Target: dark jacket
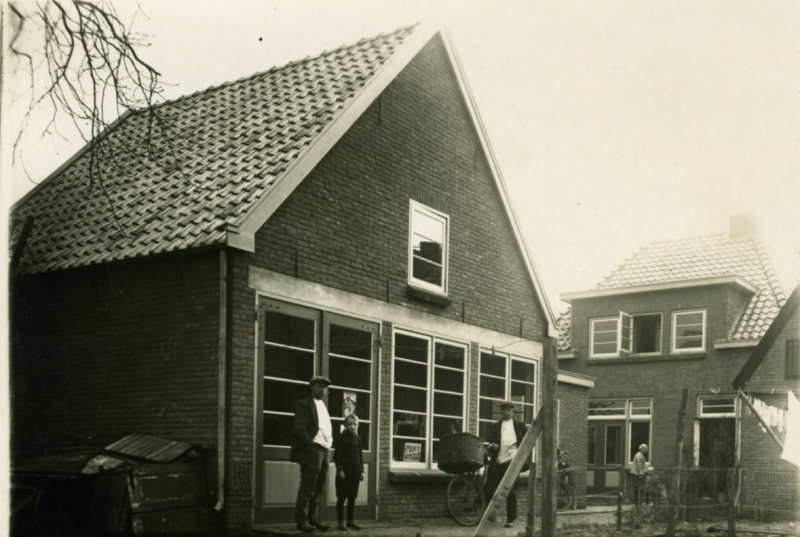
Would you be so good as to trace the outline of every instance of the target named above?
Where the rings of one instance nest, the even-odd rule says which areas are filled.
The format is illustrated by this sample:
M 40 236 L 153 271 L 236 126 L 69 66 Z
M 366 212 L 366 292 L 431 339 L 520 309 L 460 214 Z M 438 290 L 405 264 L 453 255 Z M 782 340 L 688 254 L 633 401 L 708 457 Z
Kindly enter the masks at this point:
M 335 438 L 333 447 L 334 451 L 334 460 L 337 471 L 344 471 L 346 477 L 352 477 L 359 476 L 363 471 L 363 452 L 362 445 L 359 435 L 351 433 L 346 429 Z
M 319 428 L 319 424 L 316 406 L 312 395 L 298 401 L 296 405 L 292 433 L 292 444 L 290 454 L 290 461 L 302 464 L 306 464 L 310 462 L 313 455 L 314 448 L 314 444 L 313 440 L 317 433 Z
M 492 424 L 492 426 L 488 440 L 489 444 L 495 444 L 500 447 L 501 443 L 501 431 L 502 419 Z M 516 434 L 518 447 L 521 443 L 527 431 L 527 426 L 521 421 L 513 418 L 513 426 Z M 528 464 L 527 462 L 523 468 L 523 472 L 527 468 Z M 500 453 L 495 453 L 495 461 L 498 454 Z

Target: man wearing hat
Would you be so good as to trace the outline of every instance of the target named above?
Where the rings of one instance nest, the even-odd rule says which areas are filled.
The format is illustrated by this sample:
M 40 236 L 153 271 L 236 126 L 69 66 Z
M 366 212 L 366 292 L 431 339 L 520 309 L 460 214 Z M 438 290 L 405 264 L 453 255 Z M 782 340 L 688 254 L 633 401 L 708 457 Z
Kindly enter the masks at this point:
M 296 405 L 292 434 L 293 438 L 290 455 L 290 461 L 300 463 L 300 483 L 296 501 L 295 518 L 298 529 L 309 532 L 318 529 L 326 531 L 330 528 L 320 522 L 318 508 L 328 469 L 328 453 L 333 443 L 331 419 L 323 399 L 331 382 L 327 377 L 315 376 L 309 382 L 311 395 L 298 401 Z
M 526 433 L 527 428 L 524 423 L 514 418 L 515 403 L 511 401 L 503 401 L 500 406 L 502 418 L 493 424 L 491 430 L 489 438 L 489 452 L 493 457 L 490 467 L 486 487 L 487 500 L 492 497 L 515 455 Z M 508 493 L 506 508 L 507 512 L 506 527 L 512 527 L 517 517 L 516 481 Z

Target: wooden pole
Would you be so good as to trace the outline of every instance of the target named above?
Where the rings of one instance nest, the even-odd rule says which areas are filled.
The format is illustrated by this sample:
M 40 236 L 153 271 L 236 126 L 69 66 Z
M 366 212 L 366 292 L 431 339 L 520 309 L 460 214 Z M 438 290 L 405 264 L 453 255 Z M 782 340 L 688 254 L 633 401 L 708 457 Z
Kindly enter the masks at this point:
M 544 342 L 543 392 L 544 396 L 543 409 L 544 416 L 543 429 L 542 458 L 542 473 L 543 477 L 541 527 L 542 535 L 553 536 L 557 534 L 556 528 L 557 506 L 557 375 L 558 369 L 556 339 L 548 336 Z
M 728 507 L 728 537 L 736 537 L 735 512 L 735 468 L 730 468 L 726 470 Z
M 781 450 L 783 450 L 784 446 L 780 440 L 775 434 L 772 430 L 770 426 L 766 423 L 760 415 L 758 411 L 754 408 L 752 404 L 741 390 L 739 390 L 738 394 L 741 401 L 743 401 L 745 404 L 755 416 L 762 426 L 771 437 Z
M 487 536 L 490 527 L 490 523 L 489 519 L 496 509 L 499 504 L 503 502 L 507 498 L 508 494 L 518 477 L 520 472 L 526 461 L 530 460 L 530 455 L 542 430 L 543 418 L 543 410 L 541 407 L 533 422 L 529 428 L 507 470 L 498 486 L 473 535 L 474 537 L 481 536 Z
M 622 510 L 623 492 L 620 484 L 617 493 L 617 498 L 616 521 L 616 527 L 617 531 L 622 531 Z
M 672 487 L 669 493 L 669 508 L 667 529 L 666 533 L 667 537 L 673 537 L 675 534 L 678 510 L 678 503 L 680 487 L 680 475 L 682 463 L 682 456 L 684 436 L 683 433 L 686 414 L 686 409 L 688 402 L 688 388 L 684 388 L 682 394 L 681 402 L 678 414 L 676 426 L 676 469 Z
M 526 523 L 526 537 L 533 537 L 535 530 L 535 514 L 536 492 L 536 479 L 537 465 L 535 462 L 530 465 L 530 470 L 528 482 L 527 522 Z

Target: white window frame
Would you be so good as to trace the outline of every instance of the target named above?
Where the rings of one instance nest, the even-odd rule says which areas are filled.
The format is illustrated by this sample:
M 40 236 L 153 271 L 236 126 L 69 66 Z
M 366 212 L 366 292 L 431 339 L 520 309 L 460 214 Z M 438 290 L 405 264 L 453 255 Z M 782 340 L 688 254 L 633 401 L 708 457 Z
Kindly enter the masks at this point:
M 450 217 L 446 214 L 431 208 L 411 199 L 409 207 L 408 257 L 407 270 L 408 268 L 408 284 L 421 289 L 438 294 L 447 295 L 449 282 L 448 273 Z M 416 211 L 434 219 L 440 221 L 444 224 L 444 242 L 442 245 L 442 285 L 438 286 L 425 281 L 414 278 L 413 274 L 414 252 L 414 215 Z
M 702 419 L 729 418 L 737 418 L 739 414 L 739 406 L 738 397 L 735 395 L 705 395 L 698 397 L 697 418 Z M 709 412 L 707 413 L 703 412 L 703 402 L 712 399 L 732 399 L 734 408 L 733 412 Z
M 589 354 L 590 358 L 599 358 L 618 357 L 624 354 L 631 355 L 633 331 L 633 316 L 625 312 L 621 312 L 616 316 L 610 316 L 594 318 L 590 320 L 590 331 Z M 608 321 L 616 321 L 616 345 L 615 352 L 594 354 L 594 349 L 595 323 L 600 322 L 605 322 Z M 627 320 L 628 328 L 627 339 L 623 335 L 624 320 Z M 625 348 L 625 341 L 627 341 L 627 348 Z
M 609 353 L 602 353 L 594 354 L 594 341 L 595 331 L 594 327 L 596 322 L 611 321 L 616 321 L 616 326 L 615 333 L 616 331 L 617 348 L 618 350 L 619 334 L 620 330 L 619 325 L 619 317 L 601 317 L 590 320 L 590 339 L 589 354 L 591 358 L 614 357 L 619 356 L 617 351 Z
M 532 364 L 534 365 L 534 399 L 533 406 L 534 420 L 539 409 L 539 390 L 540 364 L 539 360 L 527 357 L 494 351 L 490 348 L 479 348 L 478 378 L 478 417 L 477 415 L 478 432 L 480 432 L 480 423 L 493 422 L 497 420 L 491 420 L 481 419 L 480 414 L 480 402 L 484 399 L 495 401 L 499 401 L 499 399 L 492 397 L 485 397 L 480 394 L 480 376 L 489 376 L 493 378 L 501 378 L 493 375 L 487 375 L 481 372 L 481 361 L 484 353 L 505 358 L 506 360 L 506 377 L 503 379 L 505 383 L 503 400 L 509 400 L 513 379 L 511 373 L 512 364 L 514 360 Z M 535 450 L 534 448 L 532 461 L 535 460 Z
M 648 447 L 652 446 L 653 430 L 653 397 L 632 397 L 630 398 L 611 398 L 591 399 L 590 402 L 616 401 L 624 401 L 623 410 L 622 414 L 602 416 L 594 416 L 588 415 L 587 420 L 592 422 L 601 421 L 617 421 L 624 422 L 623 428 L 624 438 L 624 458 L 626 461 L 626 465 L 631 465 L 633 461 L 632 457 L 628 457 L 628 449 L 631 436 L 631 424 L 634 422 L 649 422 L 650 426 L 647 443 Z M 645 401 L 649 402 L 649 414 L 633 414 L 633 406 L 634 401 Z M 648 460 L 652 460 L 652 448 L 651 448 Z M 605 461 L 605 453 L 602 453 L 602 460 Z M 595 460 L 598 459 L 597 453 L 595 453 Z
M 671 339 L 671 352 L 674 354 L 682 354 L 701 353 L 706 351 L 707 327 L 707 310 L 703 309 L 694 309 L 690 310 L 672 311 Z M 688 314 L 694 314 L 696 313 L 702 313 L 702 334 L 701 338 L 702 346 L 698 347 L 686 349 L 678 349 L 676 346 L 677 331 L 676 329 L 677 325 L 676 320 L 678 316 Z
M 651 313 L 632 314 L 633 322 L 631 330 L 631 351 L 633 356 L 652 356 L 661 355 L 663 352 L 663 334 L 664 330 L 663 317 L 663 312 L 653 312 Z M 661 325 L 661 336 L 658 343 L 659 350 L 657 351 L 635 353 L 633 352 L 635 335 L 635 325 L 637 317 L 653 317 L 657 315 L 659 316 Z
M 739 461 L 741 445 L 740 438 L 741 433 L 740 414 L 740 405 L 739 398 L 735 395 L 726 394 L 724 395 L 707 395 L 699 396 L 697 400 L 697 405 L 696 416 L 693 423 L 693 465 L 695 468 L 699 467 L 700 446 L 701 422 L 708 419 L 731 418 L 735 418 L 736 439 L 735 454 L 737 462 Z M 733 413 L 727 412 L 715 412 L 703 413 L 703 401 L 709 399 L 725 399 L 732 398 L 734 403 L 734 409 Z
M 468 429 L 467 407 L 469 392 L 469 370 L 470 348 L 468 343 L 461 342 L 403 329 L 395 328 L 392 335 L 392 360 L 391 377 L 390 426 L 389 458 L 391 468 L 404 469 L 438 469 L 438 464 L 433 462 L 433 424 L 435 416 L 433 410 L 434 394 L 438 392 L 449 393 L 434 389 L 436 367 L 444 368 L 455 371 L 455 369 L 444 366 L 436 366 L 433 359 L 437 342 L 464 349 L 464 370 L 462 371 L 464 382 L 463 387 L 461 417 L 464 431 Z M 407 360 L 395 356 L 394 351 L 396 334 L 428 340 L 427 383 L 426 419 L 425 456 L 425 462 L 413 462 L 395 461 L 393 455 L 395 434 L 394 433 L 394 414 L 395 360 Z M 409 411 L 401 410 L 398 412 L 417 413 Z M 419 364 L 423 362 L 413 362 Z

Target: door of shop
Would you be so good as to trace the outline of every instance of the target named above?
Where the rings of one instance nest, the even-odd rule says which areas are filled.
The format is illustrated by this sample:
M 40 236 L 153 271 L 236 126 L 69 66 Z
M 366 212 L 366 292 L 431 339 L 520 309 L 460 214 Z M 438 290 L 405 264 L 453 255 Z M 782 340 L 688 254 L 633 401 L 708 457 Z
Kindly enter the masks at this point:
M 594 445 L 594 452 L 589 454 L 589 463 L 587 467 L 587 494 L 600 494 L 618 489 L 624 482 L 624 456 L 625 436 L 625 420 L 614 420 L 612 421 L 589 421 L 589 449 Z
M 256 418 L 255 489 L 256 494 L 255 525 L 293 522 L 295 501 L 299 483 L 299 466 L 289 460 L 295 402 L 310 394 L 308 380 L 315 375 L 328 376 L 332 382 L 325 402 L 331 416 L 335 438 L 341 432 L 345 415 L 354 411 L 359 418 L 359 433 L 364 449 L 365 478 L 360 488 L 355 515 L 357 519 L 375 519 L 376 433 L 377 399 L 372 392 L 378 381 L 377 344 L 378 324 L 265 298 L 259 302 L 258 356 L 257 377 L 262 380 L 258 384 L 256 402 L 257 414 Z M 321 519 L 330 521 L 335 519 L 335 468 L 331 451 L 327 483 L 321 503 Z

